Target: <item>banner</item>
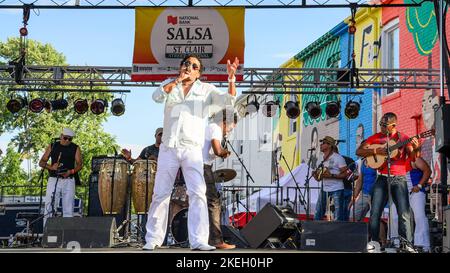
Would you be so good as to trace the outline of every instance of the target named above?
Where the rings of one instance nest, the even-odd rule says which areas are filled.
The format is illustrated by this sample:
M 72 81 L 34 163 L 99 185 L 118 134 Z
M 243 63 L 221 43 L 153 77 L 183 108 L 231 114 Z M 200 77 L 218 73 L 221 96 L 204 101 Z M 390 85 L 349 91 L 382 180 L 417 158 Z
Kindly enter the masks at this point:
M 244 8 L 199 8 L 136 8 L 135 35 L 132 76 L 132 81 L 161 81 L 167 78 L 177 76 L 182 58 L 187 54 L 195 54 L 200 57 L 204 67 L 201 80 L 208 81 L 227 81 L 227 60 L 233 62 L 235 57 L 239 58 L 240 64 L 236 77 L 238 81 L 243 79 L 244 49 L 245 45 L 244 32 L 244 24 L 245 12 Z

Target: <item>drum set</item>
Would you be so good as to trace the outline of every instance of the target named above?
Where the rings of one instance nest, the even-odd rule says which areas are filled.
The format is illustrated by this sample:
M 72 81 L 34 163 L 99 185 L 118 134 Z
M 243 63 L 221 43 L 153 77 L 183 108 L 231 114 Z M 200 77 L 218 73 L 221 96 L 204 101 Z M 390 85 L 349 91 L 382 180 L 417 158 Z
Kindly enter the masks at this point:
M 137 235 L 138 241 L 143 239 L 146 216 L 152 201 L 153 192 L 157 167 L 157 162 L 153 160 L 137 160 L 131 165 L 125 160 L 121 158 L 109 158 L 102 161 L 100 167 L 98 185 L 98 191 L 101 207 L 104 215 L 117 215 L 121 213 L 125 205 L 130 205 L 125 222 L 131 223 L 131 211 L 138 215 L 138 219 L 142 216 L 143 220 L 141 225 L 138 220 L 137 229 L 138 233 L 142 233 Z M 181 169 L 180 169 L 176 177 L 173 190 L 170 198 L 167 239 L 167 244 L 172 245 L 182 245 L 188 243 L 188 227 L 187 223 L 189 202 L 186 187 Z M 223 183 L 231 180 L 237 175 L 234 170 L 226 169 L 214 171 L 215 181 L 218 183 Z M 131 198 L 133 209 L 131 208 L 130 200 Z M 127 235 L 128 238 L 132 236 Z

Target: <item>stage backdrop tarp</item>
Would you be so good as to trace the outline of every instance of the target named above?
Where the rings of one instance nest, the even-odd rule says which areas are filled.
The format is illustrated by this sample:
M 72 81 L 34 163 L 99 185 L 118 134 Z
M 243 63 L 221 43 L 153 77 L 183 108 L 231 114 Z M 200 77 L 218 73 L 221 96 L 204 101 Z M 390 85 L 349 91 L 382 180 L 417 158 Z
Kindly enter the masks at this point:
M 216 8 L 199 8 L 137 8 L 135 20 L 135 39 L 133 60 L 132 81 L 161 81 L 167 78 L 177 76 L 181 59 L 187 54 L 192 53 L 200 57 L 205 68 L 201 79 L 207 81 L 227 81 L 227 74 L 226 67 L 228 58 L 232 63 L 237 56 L 241 64 L 236 75 L 238 81 L 242 80 L 243 74 L 245 40 L 244 35 L 244 26 L 245 12 L 244 8 L 230 8 L 226 7 Z

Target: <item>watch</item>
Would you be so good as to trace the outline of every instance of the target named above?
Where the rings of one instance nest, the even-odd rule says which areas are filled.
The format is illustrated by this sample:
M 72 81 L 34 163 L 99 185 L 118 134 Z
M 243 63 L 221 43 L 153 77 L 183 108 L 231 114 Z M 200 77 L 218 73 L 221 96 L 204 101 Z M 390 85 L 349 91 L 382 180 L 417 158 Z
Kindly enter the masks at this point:
M 423 188 L 422 184 L 420 184 L 416 185 L 420 188 L 418 189 L 422 189 Z

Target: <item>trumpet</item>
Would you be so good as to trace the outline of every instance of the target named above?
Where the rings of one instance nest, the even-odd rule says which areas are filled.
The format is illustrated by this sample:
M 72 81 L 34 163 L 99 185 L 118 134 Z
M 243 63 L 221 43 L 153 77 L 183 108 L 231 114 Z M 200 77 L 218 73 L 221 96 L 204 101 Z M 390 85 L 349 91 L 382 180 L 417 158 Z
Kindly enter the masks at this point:
M 321 167 L 313 171 L 313 177 L 318 181 L 322 180 L 324 175 L 328 175 L 329 176 L 331 174 L 328 168 L 326 167 Z

